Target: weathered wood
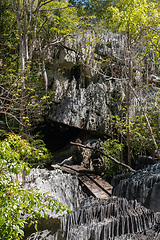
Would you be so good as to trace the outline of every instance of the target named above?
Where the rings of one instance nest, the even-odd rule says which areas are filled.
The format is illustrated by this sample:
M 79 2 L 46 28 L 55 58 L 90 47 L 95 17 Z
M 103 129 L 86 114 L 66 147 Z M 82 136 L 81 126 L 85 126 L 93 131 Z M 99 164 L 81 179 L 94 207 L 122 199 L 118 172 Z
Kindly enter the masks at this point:
M 93 174 L 92 175 L 90 171 L 83 167 L 79 165 L 73 165 L 71 166 L 65 165 L 59 167 L 64 171 L 64 172 L 77 175 L 77 176 L 80 181 L 89 191 L 94 197 L 104 199 L 109 199 L 112 194 L 112 187 L 109 183 L 104 180 L 99 176 Z
M 101 178 L 97 176 L 93 175 L 83 175 L 78 177 L 80 181 L 82 181 L 84 185 L 85 186 L 89 189 L 93 196 L 97 197 L 95 198 L 108 199 L 112 194 L 112 186 L 107 182 Z
M 83 148 L 87 148 L 92 150 L 96 150 L 97 151 L 111 160 L 120 165 L 128 169 L 132 172 L 135 172 L 135 170 L 128 165 L 121 162 L 120 162 L 114 158 L 103 152 L 103 151 L 93 147 L 84 145 L 78 143 L 70 142 L 72 145 L 78 146 Z

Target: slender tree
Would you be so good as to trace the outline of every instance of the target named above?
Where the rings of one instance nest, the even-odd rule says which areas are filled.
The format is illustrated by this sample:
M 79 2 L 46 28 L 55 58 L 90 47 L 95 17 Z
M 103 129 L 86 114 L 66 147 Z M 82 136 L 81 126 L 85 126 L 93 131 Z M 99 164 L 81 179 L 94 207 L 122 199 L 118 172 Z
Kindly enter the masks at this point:
M 4 114 L 7 122 L 7 116 L 13 117 L 15 119 L 19 121 L 21 134 L 23 131 L 23 127 L 28 124 L 29 110 L 37 106 L 32 98 L 36 99 L 37 94 L 34 90 L 39 91 L 42 97 L 43 91 L 37 88 L 42 85 L 41 83 L 37 84 L 39 80 L 36 69 L 37 65 L 41 67 L 40 71 L 43 72 L 44 83 L 45 89 L 44 94 L 47 94 L 48 90 L 48 80 L 45 63 L 46 59 L 46 53 L 47 49 L 56 47 L 65 40 L 64 39 L 70 36 L 78 34 L 77 29 L 81 27 L 81 22 L 77 15 L 77 9 L 67 2 L 65 1 L 61 1 L 23 0 L 24 1 L 16 0 L 8 0 L 10 1 L 3 0 L 1 3 L 1 10 L 3 8 L 7 9 L 8 15 L 7 22 L 5 19 L 5 12 L 1 12 L 1 24 L 4 28 L 0 30 L 0 36 L 3 40 L 1 46 L 1 65 L 5 68 L 1 72 L 1 78 L 0 113 Z M 38 56 L 35 52 L 39 52 Z

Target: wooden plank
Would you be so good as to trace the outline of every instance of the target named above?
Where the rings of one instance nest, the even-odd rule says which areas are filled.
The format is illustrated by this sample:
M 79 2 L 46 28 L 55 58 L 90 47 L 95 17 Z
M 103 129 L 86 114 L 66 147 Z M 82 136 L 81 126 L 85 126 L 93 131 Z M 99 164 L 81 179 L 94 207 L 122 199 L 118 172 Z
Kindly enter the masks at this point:
M 93 179 L 88 178 L 88 176 L 79 176 L 79 178 L 83 183 L 89 190 L 92 194 L 94 196 L 97 198 L 105 199 L 109 199 L 111 195 L 112 191 L 112 189 L 111 185 L 108 185 L 110 184 L 106 182 L 106 186 L 104 186 L 104 182 L 103 185 L 104 187 L 101 187 L 101 183 L 97 185 L 97 182 L 92 180 Z M 107 185 L 107 189 L 106 187 Z M 92 176 L 93 178 L 93 175 Z
M 97 183 L 97 184 L 101 186 L 101 188 L 102 188 L 110 194 L 112 194 L 113 187 L 107 182 L 99 176 L 95 175 L 87 175 L 91 178 L 93 178 L 91 179 Z
M 93 174 L 85 168 L 79 165 L 74 165 L 70 166 L 68 165 L 59 166 L 64 172 L 72 174 L 77 175 L 79 179 L 84 185 L 91 193 L 94 197 L 103 199 L 107 199 L 111 196 L 112 192 L 112 187 L 109 183 L 104 180 L 99 176 Z
M 69 169 L 72 171 L 74 171 L 80 174 L 81 173 L 89 173 L 92 172 L 88 170 L 82 166 L 78 165 L 71 165 L 73 166 L 66 165 L 61 166 Z

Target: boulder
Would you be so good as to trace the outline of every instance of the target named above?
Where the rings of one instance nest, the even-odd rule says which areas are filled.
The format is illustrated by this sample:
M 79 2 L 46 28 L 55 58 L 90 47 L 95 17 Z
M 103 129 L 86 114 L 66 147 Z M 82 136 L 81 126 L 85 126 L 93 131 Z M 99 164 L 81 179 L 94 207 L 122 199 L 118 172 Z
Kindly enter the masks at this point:
M 49 111 L 48 117 L 51 121 L 62 123 L 74 127 L 82 129 L 95 131 L 105 134 L 109 133 L 110 122 L 107 117 L 109 114 L 113 115 L 117 115 L 121 102 L 120 98 L 124 99 L 124 89 L 121 81 L 117 81 L 113 80 L 107 83 L 90 83 L 87 88 L 76 89 L 76 84 L 73 79 L 71 84 L 67 83 L 69 87 L 66 87 L 66 92 L 62 87 L 63 83 L 61 83 L 61 80 L 55 80 L 59 87 L 55 87 L 55 95 L 53 101 L 52 107 Z
M 55 199 L 58 201 L 63 203 L 63 205 L 67 205 L 69 209 L 73 210 L 78 207 L 83 198 L 86 198 L 86 194 L 82 191 L 77 177 L 76 176 L 62 173 L 62 171 L 58 169 L 57 170 L 37 169 L 32 169 L 31 170 L 30 174 L 25 177 L 25 181 L 23 185 L 24 188 L 30 191 L 31 190 L 38 190 L 39 192 L 44 193 L 48 192 L 50 197 Z M 55 217 L 55 213 L 48 213 L 50 218 L 51 217 Z

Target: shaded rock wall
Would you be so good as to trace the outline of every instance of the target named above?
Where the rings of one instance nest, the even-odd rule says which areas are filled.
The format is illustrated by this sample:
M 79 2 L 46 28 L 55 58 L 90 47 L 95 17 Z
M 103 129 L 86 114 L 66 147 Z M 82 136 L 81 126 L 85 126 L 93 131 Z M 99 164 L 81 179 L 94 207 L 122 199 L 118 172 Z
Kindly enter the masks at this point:
M 120 197 L 124 197 L 128 199 L 128 200 L 133 199 L 137 199 L 140 203 L 146 207 L 155 211 L 160 211 L 160 163 L 157 163 L 145 169 L 136 171 L 137 172 L 117 176 L 112 182 L 113 186 L 113 195 Z

